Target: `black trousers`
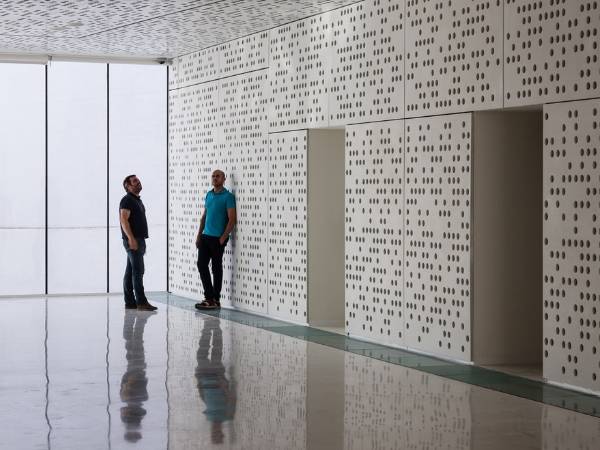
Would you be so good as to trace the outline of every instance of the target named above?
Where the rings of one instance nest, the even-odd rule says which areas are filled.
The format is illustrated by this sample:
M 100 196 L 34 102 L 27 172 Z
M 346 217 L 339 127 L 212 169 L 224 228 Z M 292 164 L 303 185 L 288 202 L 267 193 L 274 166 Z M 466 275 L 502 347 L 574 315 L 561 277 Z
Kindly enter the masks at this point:
M 219 242 L 219 237 L 210 236 L 202 234 L 198 255 L 198 260 L 197 264 L 203 286 L 205 299 L 219 302 L 222 285 L 223 271 L 222 262 L 224 251 L 228 241 L 228 238 L 222 246 Z M 209 269 L 209 262 L 212 266 L 212 270 L 213 280 L 211 280 L 211 275 Z

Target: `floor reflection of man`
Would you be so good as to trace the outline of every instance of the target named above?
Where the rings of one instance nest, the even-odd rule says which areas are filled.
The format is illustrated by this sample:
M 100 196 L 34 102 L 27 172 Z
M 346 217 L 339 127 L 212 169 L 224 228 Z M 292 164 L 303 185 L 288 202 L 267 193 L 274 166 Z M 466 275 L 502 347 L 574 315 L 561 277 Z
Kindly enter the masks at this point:
M 125 426 L 125 433 L 124 437 L 127 441 L 136 442 L 142 438 L 141 429 L 141 423 L 146 413 L 142 403 L 148 399 L 146 369 L 143 335 L 145 326 L 148 319 L 153 313 L 126 309 L 123 330 L 123 336 L 125 340 L 127 367 L 121 381 L 120 395 L 122 402 L 127 404 L 120 409 L 121 420 Z
M 232 385 L 227 378 L 225 368 L 222 361 L 223 347 L 222 332 L 218 318 L 205 318 L 197 353 L 197 366 L 195 374 L 199 393 L 206 406 L 204 413 L 211 424 L 211 443 L 221 444 L 224 440 L 223 423 L 233 419 L 235 411 L 236 396 Z

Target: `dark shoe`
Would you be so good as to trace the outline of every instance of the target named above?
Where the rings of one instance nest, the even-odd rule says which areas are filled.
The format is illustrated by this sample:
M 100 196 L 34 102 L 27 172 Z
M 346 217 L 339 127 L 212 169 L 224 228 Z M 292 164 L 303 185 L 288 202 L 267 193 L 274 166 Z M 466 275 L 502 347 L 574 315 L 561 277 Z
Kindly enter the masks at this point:
M 148 303 L 144 303 L 137 306 L 137 310 L 142 311 L 154 311 L 158 309 L 158 308 Z
M 195 308 L 199 310 L 213 310 L 220 309 L 220 303 L 217 301 L 210 299 L 212 300 L 204 300 L 203 302 L 195 304 Z
M 137 305 L 135 304 L 125 304 L 125 309 L 137 309 Z

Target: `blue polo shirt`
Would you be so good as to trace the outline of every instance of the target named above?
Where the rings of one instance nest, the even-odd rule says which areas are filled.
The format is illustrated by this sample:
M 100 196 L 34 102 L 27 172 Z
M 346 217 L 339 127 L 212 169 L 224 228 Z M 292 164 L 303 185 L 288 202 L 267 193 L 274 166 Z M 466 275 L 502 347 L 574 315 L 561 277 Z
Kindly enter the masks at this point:
M 203 234 L 209 236 L 218 237 L 222 236 L 228 222 L 227 210 L 236 207 L 234 195 L 226 189 L 224 187 L 221 192 L 217 193 L 212 190 L 207 193 L 205 199 L 205 209 L 206 213 L 205 224 Z

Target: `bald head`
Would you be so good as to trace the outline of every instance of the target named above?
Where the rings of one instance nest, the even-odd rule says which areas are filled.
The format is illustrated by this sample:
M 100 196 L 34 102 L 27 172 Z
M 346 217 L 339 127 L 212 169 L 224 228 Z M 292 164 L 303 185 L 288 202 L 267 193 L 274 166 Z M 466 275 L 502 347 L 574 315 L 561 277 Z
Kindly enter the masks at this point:
M 226 178 L 225 173 L 221 170 L 216 169 L 218 170 L 214 170 L 211 176 L 212 183 L 213 187 L 216 191 L 218 191 L 222 189 Z

